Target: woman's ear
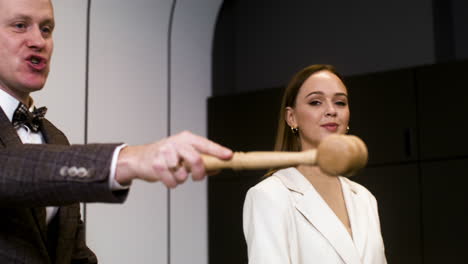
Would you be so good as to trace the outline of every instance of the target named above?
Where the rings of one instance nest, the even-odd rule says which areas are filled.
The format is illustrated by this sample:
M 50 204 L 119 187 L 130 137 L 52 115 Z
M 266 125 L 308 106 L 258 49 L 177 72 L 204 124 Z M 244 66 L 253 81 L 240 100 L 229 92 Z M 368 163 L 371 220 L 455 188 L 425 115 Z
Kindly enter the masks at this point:
M 285 115 L 285 119 L 288 125 L 293 128 L 297 128 L 297 124 L 296 122 L 294 109 L 291 107 L 286 107 Z

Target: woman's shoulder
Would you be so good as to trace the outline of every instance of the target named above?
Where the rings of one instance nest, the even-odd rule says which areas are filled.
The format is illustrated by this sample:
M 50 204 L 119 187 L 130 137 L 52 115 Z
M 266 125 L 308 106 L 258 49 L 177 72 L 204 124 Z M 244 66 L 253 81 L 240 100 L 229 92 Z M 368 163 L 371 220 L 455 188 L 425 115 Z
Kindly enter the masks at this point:
M 245 197 L 244 206 L 244 213 L 249 212 L 253 209 L 256 213 L 263 212 L 265 215 L 267 212 L 272 214 L 283 213 L 287 211 L 290 206 L 290 201 L 289 197 L 290 193 L 288 189 L 284 186 L 279 178 L 273 175 L 272 175 L 257 184 L 249 189 Z
M 275 175 L 271 175 L 255 185 L 249 189 L 249 192 L 256 192 L 268 194 L 275 194 L 287 191 L 286 187 L 285 187 L 280 179 L 280 178 Z
M 272 175 L 264 179 L 249 189 L 246 196 L 261 197 L 268 200 L 277 201 L 284 200 L 285 197 L 289 195 L 290 192 L 286 185 L 285 185 L 283 177 L 285 176 L 285 170 L 281 170 L 276 172 Z
M 364 186 L 350 179 L 345 177 L 341 177 L 342 181 L 343 182 L 348 185 L 352 192 L 356 193 L 357 194 L 369 197 L 371 199 L 375 200 L 375 196 Z

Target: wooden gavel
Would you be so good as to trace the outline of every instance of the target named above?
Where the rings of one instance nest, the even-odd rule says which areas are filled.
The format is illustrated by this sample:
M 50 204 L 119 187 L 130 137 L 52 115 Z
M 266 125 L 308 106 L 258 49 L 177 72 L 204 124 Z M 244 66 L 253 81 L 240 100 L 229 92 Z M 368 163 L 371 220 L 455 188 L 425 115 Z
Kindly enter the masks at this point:
M 287 167 L 301 165 L 315 165 L 320 167 L 322 171 L 327 174 L 336 176 L 338 175 L 351 176 L 364 167 L 367 163 L 368 157 L 368 153 L 366 145 L 360 138 L 350 135 L 341 135 L 333 134 L 323 139 L 320 143 L 317 149 L 312 149 L 300 152 L 278 152 L 274 151 L 254 152 L 235 152 L 231 160 L 221 160 L 212 156 L 203 155 L 202 158 L 207 171 L 218 170 L 228 168 L 236 170 L 265 169 Z

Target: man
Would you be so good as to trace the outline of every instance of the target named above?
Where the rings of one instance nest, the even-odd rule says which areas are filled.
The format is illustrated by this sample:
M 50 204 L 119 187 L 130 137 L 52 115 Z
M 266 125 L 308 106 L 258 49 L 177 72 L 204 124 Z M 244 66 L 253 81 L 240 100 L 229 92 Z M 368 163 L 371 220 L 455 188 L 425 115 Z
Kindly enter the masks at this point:
M 211 155 L 228 160 L 232 155 L 231 151 L 202 137 L 185 132 L 148 145 L 130 146 L 119 144 L 69 145 L 65 135 L 43 117 L 44 110 L 35 111 L 34 115 L 29 112 L 35 108 L 30 93 L 42 89 L 47 79 L 53 48 L 54 13 L 50 0 L 0 0 L 0 208 L 0 263 L 97 263 L 95 255 L 85 245 L 83 225 L 80 219 L 79 202 L 123 202 L 128 192 L 128 187 L 135 178 L 149 182 L 160 181 L 171 188 L 185 181 L 190 172 L 194 180 L 199 180 L 206 176 L 200 153 Z

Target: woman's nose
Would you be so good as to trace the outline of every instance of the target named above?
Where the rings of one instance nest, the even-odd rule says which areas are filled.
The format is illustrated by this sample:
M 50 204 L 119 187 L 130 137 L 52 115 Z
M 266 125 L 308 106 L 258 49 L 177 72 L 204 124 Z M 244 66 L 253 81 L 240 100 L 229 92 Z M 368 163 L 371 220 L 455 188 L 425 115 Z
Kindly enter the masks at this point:
M 330 103 L 326 105 L 328 106 L 327 107 L 325 111 L 325 116 L 331 116 L 333 117 L 337 115 L 337 113 L 336 109 L 332 103 Z

